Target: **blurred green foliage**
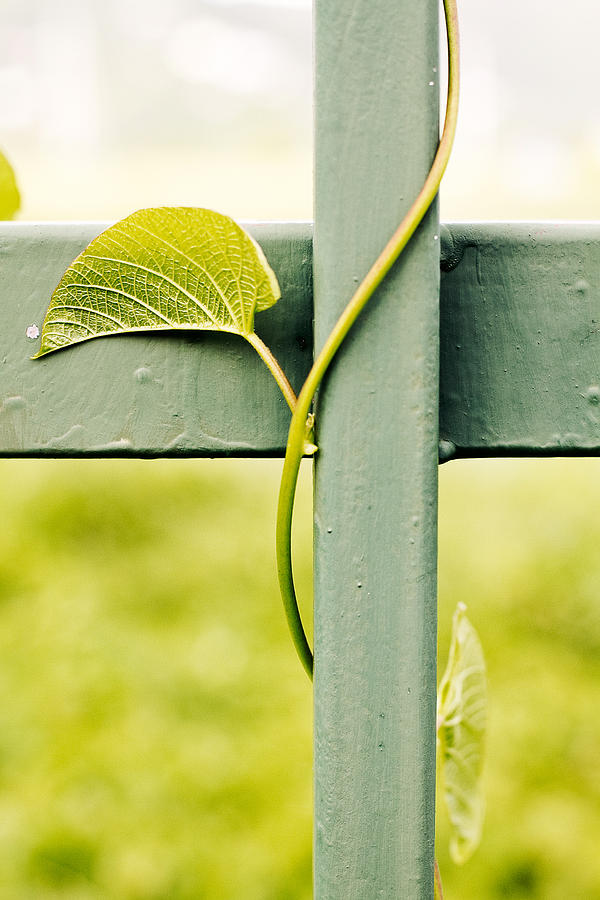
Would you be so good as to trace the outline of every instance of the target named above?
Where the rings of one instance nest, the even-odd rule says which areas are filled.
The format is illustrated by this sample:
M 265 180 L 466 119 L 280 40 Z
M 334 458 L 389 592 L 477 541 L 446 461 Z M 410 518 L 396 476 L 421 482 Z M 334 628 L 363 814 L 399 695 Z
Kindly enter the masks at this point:
M 599 551 L 600 459 L 540 459 L 536 460 L 482 460 L 448 464 L 440 470 L 440 662 L 445 661 L 452 609 L 458 599 L 468 603 L 470 619 L 478 629 L 486 657 L 489 685 L 489 720 L 485 768 L 486 816 L 481 847 L 466 866 L 459 868 L 450 863 L 447 851 L 447 826 L 440 814 L 438 851 L 447 900 L 524 900 L 599 900 L 600 888 L 600 722 L 595 713 L 600 682 L 600 556 Z
M 276 590 L 272 533 L 280 461 L 4 461 L 0 465 L 3 506 L 0 555 L 0 897 L 141 900 L 306 900 L 311 897 L 311 689 L 290 645 Z M 456 867 L 447 855 L 447 826 L 440 812 L 438 850 L 447 900 L 593 900 L 600 897 L 600 725 L 594 713 L 600 673 L 600 564 L 597 513 L 600 497 L 600 460 L 494 460 L 450 463 L 440 469 L 440 668 L 445 664 L 452 613 L 458 599 L 466 602 L 486 652 L 489 680 L 489 732 L 485 775 L 487 814 L 481 847 L 466 867 Z M 302 597 L 310 595 L 310 478 L 306 470 L 300 498 L 298 561 Z
M 117 898 L 125 900 L 306 900 L 310 895 L 311 849 L 311 689 L 290 645 L 276 587 L 273 530 L 279 464 L 264 461 L 80 462 L 20 460 L 0 463 L 4 522 L 0 538 L 0 898 Z M 304 595 L 309 588 L 309 543 L 305 540 L 298 560 Z

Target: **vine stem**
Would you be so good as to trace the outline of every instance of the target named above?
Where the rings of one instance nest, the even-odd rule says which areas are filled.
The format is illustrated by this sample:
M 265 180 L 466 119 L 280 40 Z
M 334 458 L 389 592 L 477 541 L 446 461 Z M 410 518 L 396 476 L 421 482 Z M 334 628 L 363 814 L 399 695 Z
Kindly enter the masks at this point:
M 294 502 L 300 464 L 306 448 L 309 428 L 307 422 L 310 408 L 317 389 L 334 356 L 360 313 L 413 235 L 435 197 L 448 162 L 456 129 L 458 110 L 459 76 L 459 38 L 456 0 L 444 0 L 448 51 L 448 93 L 443 133 L 429 173 L 420 192 L 402 221 L 352 297 L 315 360 L 298 398 L 291 420 L 279 494 L 276 531 L 277 568 L 282 599 L 292 638 L 301 662 L 311 679 L 313 672 L 313 655 L 307 640 L 298 606 L 292 568 L 291 532 Z
M 279 363 L 268 347 L 254 331 L 244 335 L 245 339 L 252 345 L 271 372 L 277 383 L 293 415 L 297 405 L 297 398 L 284 372 Z

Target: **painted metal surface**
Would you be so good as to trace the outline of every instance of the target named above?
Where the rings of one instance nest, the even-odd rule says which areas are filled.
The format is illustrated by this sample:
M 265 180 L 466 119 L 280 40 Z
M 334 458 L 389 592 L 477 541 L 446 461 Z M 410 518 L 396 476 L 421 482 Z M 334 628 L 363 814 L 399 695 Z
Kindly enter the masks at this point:
M 600 224 L 461 224 L 442 229 L 442 266 L 441 319 L 441 376 L 440 427 L 441 457 L 495 455 L 560 455 L 597 453 L 600 449 Z
M 222 335 L 124 337 L 96 340 L 33 363 L 29 358 L 38 344 L 26 336 L 27 327 L 40 324 L 50 296 L 66 266 L 103 227 L 98 224 L 34 224 L 0 223 L 0 295 L 3 311 L 0 332 L 0 455 L 73 456 L 282 455 L 290 415 L 267 371 L 244 341 Z M 440 438 L 442 459 L 485 455 L 596 454 L 600 449 L 600 224 L 506 224 L 442 225 Z M 279 305 L 256 318 L 259 333 L 272 345 L 296 388 L 300 386 L 312 356 L 312 226 L 282 224 L 253 227 L 277 272 L 284 293 Z
M 317 661 L 316 680 L 316 898 L 428 897 L 432 830 L 432 747 L 435 538 L 435 416 L 437 243 L 442 244 L 440 435 L 441 456 L 594 454 L 600 450 L 600 224 L 490 224 L 442 226 L 438 243 L 433 215 L 344 348 L 321 397 L 316 500 Z M 0 456 L 281 455 L 287 438 L 288 410 L 262 364 L 242 341 L 221 335 L 126 337 L 93 341 L 34 363 L 29 358 L 36 345 L 26 334 L 31 325 L 39 327 L 50 295 L 65 267 L 101 228 L 99 224 L 1 224 L 0 229 Z M 361 108 L 344 47 L 368 46 L 369 26 L 362 36 L 349 24 L 341 37 L 320 37 L 348 80 L 350 122 L 337 120 L 327 88 L 323 90 L 317 136 L 317 341 L 321 343 L 337 312 L 392 227 L 425 168 L 434 122 L 416 139 L 413 119 L 405 164 L 397 173 L 384 167 L 383 134 L 374 129 L 378 167 L 371 182 L 362 133 L 370 134 L 369 111 Z M 256 321 L 261 335 L 273 347 L 298 389 L 312 357 L 312 242 L 310 225 L 251 226 L 279 276 L 284 300 Z M 340 27 L 334 7 L 325 3 L 318 28 Z M 322 63 L 324 84 L 332 82 L 331 63 Z M 344 172 L 360 190 L 344 193 Z M 385 101 L 375 90 L 370 99 L 377 108 Z M 372 81 L 388 87 L 381 71 Z M 405 138 L 395 133 L 394 148 Z
M 375 897 L 414 900 L 433 897 L 435 744 L 436 548 L 439 245 L 435 209 L 350 334 L 320 391 L 317 418 L 319 452 L 315 472 L 315 892 L 317 900 L 371 900 Z M 314 270 L 316 346 L 320 346 L 355 287 L 386 242 L 425 180 L 437 143 L 438 108 L 437 99 L 438 4 L 432 0 L 317 0 L 315 8 L 316 94 L 316 166 Z
M 0 293 L 2 317 L 0 332 L 0 455 L 9 456 L 256 456 L 281 455 L 286 445 L 289 410 L 268 370 L 246 342 L 233 335 L 199 333 L 122 336 L 92 340 L 33 362 L 30 358 L 40 342 L 30 338 L 41 326 L 50 296 L 66 267 L 104 226 L 97 224 L 50 224 L 4 223 L 0 225 Z M 255 225 L 248 228 L 262 245 L 279 278 L 283 294 L 280 303 L 256 317 L 257 331 L 281 360 L 294 388 L 299 389 L 312 360 L 312 253 L 310 224 L 294 224 L 285 226 Z

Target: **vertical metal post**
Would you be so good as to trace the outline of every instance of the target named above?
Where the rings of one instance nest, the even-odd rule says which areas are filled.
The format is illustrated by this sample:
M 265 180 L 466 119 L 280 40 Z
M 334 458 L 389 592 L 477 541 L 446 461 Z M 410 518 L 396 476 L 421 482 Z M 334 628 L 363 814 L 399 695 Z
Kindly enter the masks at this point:
M 315 505 L 315 900 L 413 900 L 433 897 L 435 755 L 436 591 L 439 249 L 437 211 L 432 209 L 419 231 L 358 322 L 333 365 L 319 398 Z M 438 0 L 315 0 L 316 106 L 315 318 L 317 348 L 422 185 L 435 152 L 438 133 Z

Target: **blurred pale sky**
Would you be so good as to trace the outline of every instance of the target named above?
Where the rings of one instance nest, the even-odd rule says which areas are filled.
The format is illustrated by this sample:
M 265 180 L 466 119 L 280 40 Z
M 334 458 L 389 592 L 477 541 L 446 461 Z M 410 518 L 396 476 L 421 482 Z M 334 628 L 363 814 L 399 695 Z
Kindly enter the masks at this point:
M 0 143 L 16 167 L 24 198 L 22 218 L 111 220 L 142 206 L 172 204 L 213 206 L 241 218 L 311 218 L 311 0 L 45 0 L 2 0 L 0 16 Z M 600 178 L 600 119 L 594 75 L 600 6 L 596 0 L 571 0 L 567 8 L 557 0 L 460 0 L 463 70 L 461 112 L 456 148 L 441 195 L 444 219 L 598 218 L 600 201 L 594 189 Z
M 600 118 L 600 110 L 595 73 L 600 27 L 600 4 L 595 0 L 510 0 L 494 3 L 487 0 L 459 0 L 462 40 L 461 112 L 455 150 L 442 191 L 442 214 L 445 219 L 600 218 Z

